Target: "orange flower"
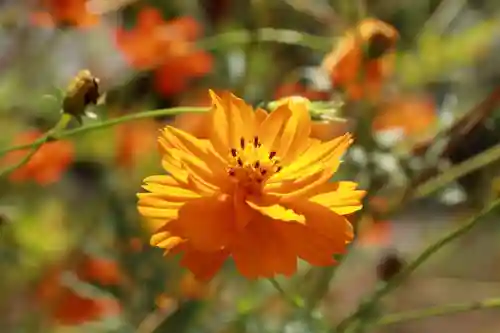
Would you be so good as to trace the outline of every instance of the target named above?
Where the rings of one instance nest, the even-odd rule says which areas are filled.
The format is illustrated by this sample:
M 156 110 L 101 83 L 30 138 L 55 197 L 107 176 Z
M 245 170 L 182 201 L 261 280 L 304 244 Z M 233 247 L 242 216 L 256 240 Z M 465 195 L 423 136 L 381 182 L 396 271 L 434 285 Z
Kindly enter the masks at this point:
M 38 304 L 46 311 L 50 314 L 52 320 L 61 325 L 78 325 L 86 322 L 100 319 L 104 317 L 118 313 L 120 308 L 116 300 L 105 298 L 89 298 L 81 295 L 69 287 L 61 284 L 61 277 L 62 269 L 59 267 L 54 267 L 43 277 L 36 289 L 35 297 Z
M 39 26 L 52 27 L 63 25 L 68 25 L 83 28 L 87 28 L 96 25 L 99 21 L 99 16 L 88 11 L 86 7 L 87 0 L 39 0 L 39 6 L 42 10 L 32 13 L 31 18 L 32 23 Z
M 350 134 L 325 142 L 310 138 L 311 123 L 306 104 L 289 102 L 269 114 L 260 109 L 255 111 L 242 100 L 229 93 L 218 96 L 211 91 L 213 105 L 210 112 L 211 131 L 209 139 L 203 140 L 170 126 L 165 127 L 159 139 L 164 156 L 162 163 L 168 175 L 159 175 L 146 178 L 144 188 L 148 193 L 139 193 L 138 211 L 146 217 L 152 233 L 151 244 L 164 249 L 166 254 L 183 253 L 181 265 L 192 271 L 198 279 L 211 279 L 230 255 L 241 275 L 249 278 L 270 277 L 279 274 L 290 276 L 297 271 L 297 257 L 317 266 L 334 265 L 333 254 L 344 253 L 347 243 L 353 239 L 352 227 L 344 216 L 360 209 L 364 191 L 356 190 L 356 184 L 348 181 L 328 182 L 340 165 L 340 158 L 352 141 Z
M 434 101 L 429 98 L 421 96 L 401 96 L 381 104 L 380 109 L 372 124 L 373 131 L 380 131 L 394 129 L 402 129 L 405 136 L 417 136 L 422 134 L 429 130 L 433 124 L 437 122 L 437 116 L 436 107 Z
M 67 141 L 56 141 L 45 143 L 30 159 L 26 164 L 12 172 L 9 178 L 13 181 L 25 181 L 31 178 L 41 185 L 46 185 L 58 181 L 62 173 L 66 170 L 73 159 L 74 152 L 73 145 Z M 20 135 L 14 140 L 14 144 L 25 144 L 30 143 L 39 138 L 43 133 L 36 131 L 29 131 Z M 16 163 L 22 159 L 29 153 L 29 150 L 14 151 L 6 155 L 4 162 L 9 165 Z
M 365 19 L 359 23 L 357 27 L 347 32 L 346 34 L 323 60 L 322 66 L 329 74 L 333 85 L 344 89 L 348 97 L 354 99 L 360 99 L 366 97 L 371 99 L 377 98 L 381 90 L 384 79 L 390 75 L 393 69 L 395 44 L 399 36 L 396 30 L 391 26 L 383 22 L 376 19 Z
M 129 169 L 133 167 L 138 160 L 152 153 L 151 152 L 157 145 L 158 124 L 154 121 L 146 119 L 129 123 L 124 123 L 116 127 L 116 132 L 118 144 L 117 150 L 116 163 L 124 168 Z
M 119 285 L 122 281 L 122 272 L 116 261 L 108 259 L 85 255 L 82 262 L 79 266 L 76 273 L 78 277 L 82 280 L 90 282 L 95 282 L 100 284 L 104 286 Z
M 200 34 L 200 26 L 193 18 L 183 17 L 172 20 L 168 22 L 164 21 L 159 11 L 151 7 L 146 7 L 139 13 L 136 26 L 131 30 L 118 29 L 117 34 L 117 41 L 118 45 L 124 53 L 131 65 L 140 70 L 156 69 L 155 74 L 155 82 L 157 90 L 162 94 L 169 95 L 181 92 L 187 85 L 190 78 L 202 76 L 210 72 L 212 65 L 212 57 L 206 52 L 196 50 L 193 43 Z
M 191 134 L 192 135 L 200 139 L 208 139 L 210 135 L 210 114 L 206 112 L 193 112 L 189 113 L 184 113 L 176 116 L 174 121 L 173 126 Z M 311 131 L 310 136 L 323 141 L 330 140 L 346 133 L 348 129 L 348 122 L 343 122 L 327 120 L 322 120 L 318 121 L 313 121 L 311 125 Z M 191 102 L 188 101 L 185 105 L 196 106 L 205 106 L 209 107 L 212 104 L 208 94 L 205 93 L 202 97 Z M 289 95 L 280 99 L 283 103 L 287 103 L 289 97 L 294 98 L 297 96 L 316 96 L 313 94 L 300 94 L 296 95 Z

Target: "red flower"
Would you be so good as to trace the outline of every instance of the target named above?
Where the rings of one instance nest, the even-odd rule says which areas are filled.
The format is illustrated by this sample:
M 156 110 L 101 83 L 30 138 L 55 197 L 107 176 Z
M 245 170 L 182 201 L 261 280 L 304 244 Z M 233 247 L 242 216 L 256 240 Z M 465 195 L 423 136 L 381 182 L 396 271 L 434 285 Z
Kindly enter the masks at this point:
M 14 171 L 10 176 L 11 181 L 25 181 L 31 179 L 42 185 L 46 185 L 57 181 L 73 160 L 74 151 L 73 146 L 69 141 L 54 141 L 42 145 L 38 151 L 33 155 L 27 163 Z M 14 141 L 14 144 L 25 144 L 30 143 L 39 138 L 43 133 L 36 131 L 31 131 L 20 134 Z M 16 163 L 29 153 L 29 150 L 19 150 L 7 154 L 4 160 L 5 164 L 10 165 Z
M 123 277 L 122 272 L 116 261 L 108 259 L 86 255 L 83 260 L 81 264 L 78 268 L 76 272 L 78 277 L 82 280 L 89 282 L 95 282 L 105 286 L 117 285 L 121 283 Z
M 39 6 L 41 10 L 32 13 L 31 18 L 32 23 L 38 26 L 44 26 L 53 27 L 61 25 L 69 25 L 81 28 L 87 28 L 96 25 L 99 21 L 99 16 L 88 11 L 86 7 L 87 0 L 39 0 Z
M 78 325 L 86 322 L 98 320 L 104 317 L 115 314 L 120 311 L 120 306 L 116 300 L 105 298 L 92 298 L 81 295 L 69 287 L 61 284 L 61 274 L 63 271 L 59 265 L 50 269 L 42 278 L 36 289 L 35 296 L 36 301 L 49 315 L 54 322 L 61 325 Z
M 138 15 L 136 26 L 130 30 L 118 29 L 117 34 L 117 42 L 119 47 L 124 53 L 129 63 L 137 69 L 142 70 L 155 69 L 155 84 L 158 91 L 165 95 L 172 95 L 180 92 L 188 85 L 189 79 L 207 74 L 212 69 L 212 58 L 207 52 L 196 50 L 193 43 L 200 34 L 200 25 L 191 17 L 182 17 L 166 22 L 159 11 L 151 7 L 145 7 Z

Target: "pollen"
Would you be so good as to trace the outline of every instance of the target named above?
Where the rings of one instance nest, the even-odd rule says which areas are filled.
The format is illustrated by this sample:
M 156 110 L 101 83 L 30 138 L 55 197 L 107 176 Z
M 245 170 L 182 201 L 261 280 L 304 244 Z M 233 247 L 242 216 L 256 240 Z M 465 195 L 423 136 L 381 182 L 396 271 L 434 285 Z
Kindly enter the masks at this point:
M 231 177 L 241 185 L 255 188 L 255 185 L 261 186 L 268 179 L 273 175 L 281 170 L 281 166 L 279 160 L 275 151 L 270 151 L 262 145 L 257 135 L 250 140 L 248 140 L 243 137 L 239 139 L 239 148 L 230 148 L 230 164 L 227 170 L 228 175 Z

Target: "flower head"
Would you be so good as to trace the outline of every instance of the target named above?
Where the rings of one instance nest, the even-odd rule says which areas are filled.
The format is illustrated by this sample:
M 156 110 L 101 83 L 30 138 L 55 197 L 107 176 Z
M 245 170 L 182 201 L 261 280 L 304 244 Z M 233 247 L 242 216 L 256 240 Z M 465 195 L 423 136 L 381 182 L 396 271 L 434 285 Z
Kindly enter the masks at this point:
M 392 70 L 394 59 L 394 52 L 395 44 L 398 38 L 398 33 L 393 27 L 383 22 L 376 19 L 365 19 L 356 27 L 350 31 L 348 31 L 328 55 L 324 58 L 322 66 L 329 74 L 333 85 L 342 88 L 350 99 L 371 98 L 377 98 L 380 92 L 384 79 L 389 76 Z
M 149 227 L 153 233 L 150 244 L 164 249 L 166 253 L 183 253 L 181 264 L 193 272 L 198 279 L 209 279 L 216 273 L 227 258 L 232 257 L 240 273 L 248 278 L 269 277 L 279 274 L 290 276 L 297 271 L 297 257 L 315 265 L 330 265 L 334 263 L 333 255 L 344 252 L 346 246 L 353 238 L 352 227 L 344 216 L 360 209 L 364 191 L 357 190 L 354 182 L 328 182 L 340 165 L 340 158 L 352 141 L 351 136 L 347 134 L 326 142 L 310 138 L 311 121 L 305 104 L 291 102 L 278 108 L 269 115 L 259 108 L 255 112 L 242 100 L 229 93 L 218 96 L 211 91 L 213 105 L 210 112 L 211 133 L 208 139 L 198 139 L 178 129 L 168 126 L 162 131 L 159 141 L 163 155 L 162 165 L 168 174 L 146 177 L 144 188 L 148 193 L 139 193 L 138 211 L 147 218 Z
M 166 22 L 157 9 L 150 7 L 144 7 L 138 15 L 136 26 L 130 30 L 118 29 L 117 34 L 117 43 L 131 65 L 135 68 L 141 70 L 155 69 L 155 84 L 158 91 L 166 96 L 181 92 L 186 86 L 189 79 L 205 75 L 211 70 L 212 62 L 211 56 L 203 51 L 196 50 L 193 43 L 200 34 L 199 24 L 192 17 L 181 17 Z
M 18 182 L 29 180 L 33 180 L 42 185 L 46 185 L 58 181 L 61 175 L 68 167 L 73 160 L 74 150 L 73 146 L 70 142 L 61 140 L 45 143 L 37 150 L 27 163 L 10 174 L 11 181 Z M 26 144 L 34 141 L 44 134 L 37 131 L 30 131 L 20 134 L 14 141 L 15 144 Z M 24 158 L 29 152 L 28 150 L 14 151 L 6 155 L 4 161 L 7 164 L 13 164 Z

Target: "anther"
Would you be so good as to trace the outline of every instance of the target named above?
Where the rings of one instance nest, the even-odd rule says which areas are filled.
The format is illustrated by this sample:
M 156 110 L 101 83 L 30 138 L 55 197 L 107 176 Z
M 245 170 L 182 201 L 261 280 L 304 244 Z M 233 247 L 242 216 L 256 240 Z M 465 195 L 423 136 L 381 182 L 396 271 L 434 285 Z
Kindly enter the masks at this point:
M 280 170 L 281 172 L 282 167 L 280 166 L 277 167 L 275 172 L 278 173 Z
M 237 162 L 240 167 L 243 167 L 243 162 L 241 158 L 239 158 L 238 157 Z
M 231 151 L 231 155 L 234 157 L 238 156 L 237 155 L 237 150 L 234 148 L 232 148 Z
M 277 152 L 273 151 L 269 153 L 269 159 L 273 159 L 276 155 L 276 153 Z
M 267 171 L 267 169 L 261 169 L 260 172 L 262 176 L 266 175 Z
M 260 167 L 260 161 L 256 161 L 254 164 L 254 168 L 256 169 Z
M 244 149 L 245 147 L 245 140 L 242 136 L 240 139 L 240 145 L 241 149 Z
M 255 148 L 259 147 L 259 139 L 256 135 L 254 138 L 253 144 Z
M 231 169 L 228 170 L 229 177 L 230 176 L 234 176 L 235 174 L 235 170 L 231 168 Z

